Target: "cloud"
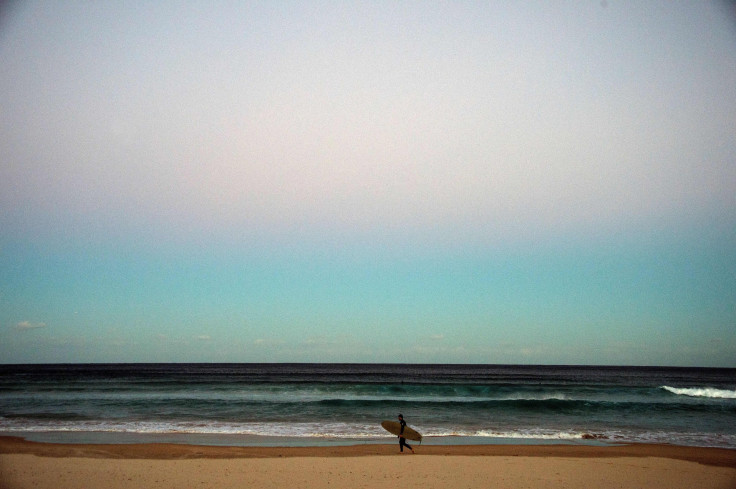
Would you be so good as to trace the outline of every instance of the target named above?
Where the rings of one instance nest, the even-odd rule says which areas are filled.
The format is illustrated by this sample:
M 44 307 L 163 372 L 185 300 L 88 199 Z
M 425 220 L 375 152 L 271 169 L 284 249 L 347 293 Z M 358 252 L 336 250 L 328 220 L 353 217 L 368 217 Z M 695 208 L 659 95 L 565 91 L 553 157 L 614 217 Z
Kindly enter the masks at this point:
M 302 343 L 303 346 L 326 346 L 334 343 L 334 341 L 322 336 L 312 337 L 305 339 Z
M 444 338 L 444 334 L 434 334 L 429 337 L 432 340 L 443 340 Z
M 204 341 L 209 341 L 212 339 L 210 335 L 200 335 L 196 337 L 197 340 Z
M 279 347 L 285 345 L 285 341 L 271 338 L 258 338 L 253 341 L 253 344 L 260 347 Z
M 16 329 L 22 330 L 26 330 L 44 328 L 46 327 L 46 324 L 42 322 L 35 323 L 25 320 L 27 321 L 22 321 L 16 324 Z

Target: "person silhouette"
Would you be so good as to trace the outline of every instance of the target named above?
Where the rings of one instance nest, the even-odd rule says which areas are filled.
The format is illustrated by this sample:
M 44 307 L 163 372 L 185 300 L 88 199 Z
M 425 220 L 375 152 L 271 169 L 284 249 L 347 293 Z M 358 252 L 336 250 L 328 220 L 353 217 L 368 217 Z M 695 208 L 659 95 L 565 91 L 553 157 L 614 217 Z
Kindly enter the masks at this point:
M 407 443 L 405 438 L 403 435 L 404 430 L 406 426 L 406 423 L 403 418 L 403 414 L 398 414 L 398 418 L 400 425 L 400 434 L 398 435 L 399 439 L 400 451 L 403 453 L 405 445 L 413 453 L 415 453 L 413 448 Z

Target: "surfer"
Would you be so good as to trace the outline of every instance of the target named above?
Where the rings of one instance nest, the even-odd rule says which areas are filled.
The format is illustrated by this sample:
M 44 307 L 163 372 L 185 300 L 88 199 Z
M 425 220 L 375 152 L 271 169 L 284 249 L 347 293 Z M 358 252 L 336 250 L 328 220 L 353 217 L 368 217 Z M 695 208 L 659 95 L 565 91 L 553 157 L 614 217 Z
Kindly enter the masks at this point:
M 403 453 L 404 445 L 413 453 L 415 453 L 413 448 L 407 443 L 405 437 L 403 436 L 404 428 L 406 427 L 406 423 L 403 418 L 403 414 L 398 414 L 398 418 L 400 425 L 400 432 L 398 436 L 399 438 L 400 451 Z

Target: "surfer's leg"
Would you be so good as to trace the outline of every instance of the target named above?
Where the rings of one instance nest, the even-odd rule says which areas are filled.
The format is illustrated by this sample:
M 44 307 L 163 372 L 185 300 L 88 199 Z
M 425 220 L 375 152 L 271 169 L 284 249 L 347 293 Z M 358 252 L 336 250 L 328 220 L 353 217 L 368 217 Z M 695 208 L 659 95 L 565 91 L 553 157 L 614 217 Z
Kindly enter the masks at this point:
M 405 446 L 414 453 L 414 451 L 412 447 L 407 442 L 406 444 L 406 440 L 403 436 L 399 438 L 400 442 L 400 450 L 403 454 L 403 450 L 404 446 Z

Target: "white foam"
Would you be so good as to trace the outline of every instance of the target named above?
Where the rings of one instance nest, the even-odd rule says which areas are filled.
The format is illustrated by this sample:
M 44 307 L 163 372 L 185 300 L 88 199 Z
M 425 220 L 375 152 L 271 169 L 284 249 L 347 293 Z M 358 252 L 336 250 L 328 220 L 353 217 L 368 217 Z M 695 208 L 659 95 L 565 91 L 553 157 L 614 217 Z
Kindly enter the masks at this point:
M 312 439 L 389 439 L 394 438 L 379 426 L 374 424 L 320 423 L 255 423 L 197 422 L 186 421 L 172 422 L 132 421 L 48 421 L 8 419 L 0 416 L 0 432 L 27 433 L 102 433 L 157 434 L 232 435 Z M 486 438 L 489 444 L 504 440 L 521 440 L 579 441 L 590 437 L 610 442 L 669 443 L 697 446 L 736 447 L 736 434 L 684 432 L 643 432 L 611 430 L 585 432 L 555 430 L 542 428 L 517 430 L 457 429 L 428 428 L 422 430 L 425 437 L 440 440 L 445 437 L 465 437 Z M 428 442 L 443 444 L 442 440 Z
M 707 387 L 679 388 L 667 386 L 660 387 L 674 394 L 692 397 L 721 398 L 719 399 L 736 399 L 736 390 L 731 390 L 711 388 Z
M 585 433 L 549 430 L 524 430 L 502 431 L 486 430 L 481 429 L 477 430 L 456 430 L 452 431 L 430 430 L 424 432 L 425 436 L 434 437 L 445 437 L 449 436 L 456 437 L 476 437 L 500 439 L 550 440 L 578 440 L 583 439 Z
M 194 434 L 224 434 L 281 437 L 332 438 L 372 438 L 388 435 L 380 426 L 339 423 L 260 423 L 194 422 L 110 421 L 43 421 L 33 420 L 25 421 L 17 419 L 10 420 L 0 417 L 0 432 L 95 432 L 157 434 L 179 433 Z

